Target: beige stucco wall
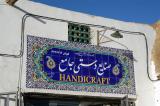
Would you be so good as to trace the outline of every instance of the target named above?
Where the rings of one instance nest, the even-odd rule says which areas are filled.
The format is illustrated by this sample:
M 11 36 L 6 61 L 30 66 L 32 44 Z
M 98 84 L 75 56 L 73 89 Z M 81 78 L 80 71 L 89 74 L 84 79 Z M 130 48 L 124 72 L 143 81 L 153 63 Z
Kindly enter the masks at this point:
M 157 74 L 157 75 L 159 78 L 160 80 L 160 21 L 156 23 L 153 25 L 153 27 L 156 31 L 157 35 L 156 33 L 156 37 L 152 52 L 152 58 L 154 62 L 155 66 L 155 70 Z

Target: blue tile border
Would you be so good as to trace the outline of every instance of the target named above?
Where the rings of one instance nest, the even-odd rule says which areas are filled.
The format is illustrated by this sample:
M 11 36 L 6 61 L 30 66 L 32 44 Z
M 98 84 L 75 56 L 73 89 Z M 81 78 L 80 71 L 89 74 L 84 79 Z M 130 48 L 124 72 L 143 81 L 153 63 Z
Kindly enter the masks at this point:
M 26 87 L 29 88 L 47 89 L 73 91 L 98 92 L 102 93 L 121 94 L 125 94 L 136 95 L 135 83 L 134 70 L 133 59 L 133 55 L 132 51 L 128 50 L 118 49 L 106 47 L 100 47 L 92 45 L 76 43 L 63 41 L 45 38 L 32 36 L 28 35 L 27 38 L 27 61 L 26 80 Z M 124 66 L 125 74 L 123 77 L 121 82 L 115 85 L 107 85 L 91 84 L 87 84 L 71 82 L 54 81 L 50 81 L 50 80 L 45 74 L 41 66 L 40 61 L 45 52 L 50 46 L 55 46 L 59 48 L 62 48 L 70 50 L 83 51 L 93 53 L 106 54 L 110 54 L 117 57 L 121 62 Z

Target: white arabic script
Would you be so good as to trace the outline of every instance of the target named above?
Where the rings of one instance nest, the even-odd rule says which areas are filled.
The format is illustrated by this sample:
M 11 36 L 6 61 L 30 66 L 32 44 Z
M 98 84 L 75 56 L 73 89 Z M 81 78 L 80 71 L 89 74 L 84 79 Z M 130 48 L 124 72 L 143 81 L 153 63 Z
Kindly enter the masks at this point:
M 93 66 L 93 69 L 96 70 L 97 74 L 100 76 L 102 76 L 103 75 L 106 70 L 107 72 L 107 69 L 111 68 L 111 64 L 107 64 L 107 62 L 106 62 L 99 64 L 97 62 L 97 60 L 96 60 L 92 62 L 87 64 L 83 63 L 84 60 L 81 58 L 80 57 L 79 62 L 80 62 L 77 66 L 73 60 L 72 62 L 70 58 L 66 59 L 68 58 L 64 59 L 63 58 L 59 64 L 59 70 L 60 72 L 64 72 L 68 69 L 72 71 L 72 69 L 74 73 L 77 74 L 79 73 L 82 67 L 89 67 Z

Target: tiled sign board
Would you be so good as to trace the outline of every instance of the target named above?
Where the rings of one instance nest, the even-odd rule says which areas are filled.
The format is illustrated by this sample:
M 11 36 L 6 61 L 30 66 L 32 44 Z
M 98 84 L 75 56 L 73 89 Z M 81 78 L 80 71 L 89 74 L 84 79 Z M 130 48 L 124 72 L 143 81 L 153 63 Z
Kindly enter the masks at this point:
M 116 94 L 127 94 L 136 95 L 135 86 L 134 71 L 133 60 L 133 56 L 132 51 L 112 48 L 104 47 L 100 47 L 91 45 L 69 42 L 50 39 L 32 36 L 27 36 L 27 61 L 26 84 L 26 88 L 32 88 L 56 90 L 76 91 L 95 92 L 107 93 Z

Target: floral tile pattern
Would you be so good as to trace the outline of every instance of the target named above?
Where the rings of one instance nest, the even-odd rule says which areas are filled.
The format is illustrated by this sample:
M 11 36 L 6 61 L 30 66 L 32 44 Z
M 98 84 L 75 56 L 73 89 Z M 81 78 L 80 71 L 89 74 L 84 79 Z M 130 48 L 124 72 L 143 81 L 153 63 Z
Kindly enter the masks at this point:
M 39 37 L 32 36 L 28 35 L 27 38 L 27 59 L 26 82 L 26 88 L 51 89 L 57 90 L 76 91 L 95 92 L 117 94 L 125 94 L 136 95 L 133 59 L 133 55 L 132 51 L 120 49 L 104 47 L 99 47 L 97 46 L 78 43 L 69 42 L 51 39 Z M 83 78 L 83 81 L 78 81 L 78 78 Z M 108 80 L 104 80 L 105 77 Z

